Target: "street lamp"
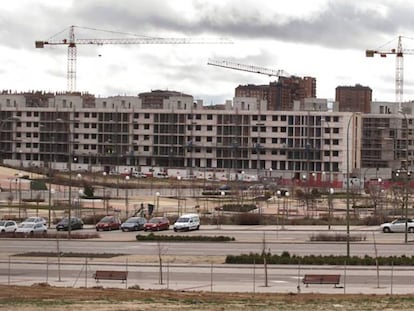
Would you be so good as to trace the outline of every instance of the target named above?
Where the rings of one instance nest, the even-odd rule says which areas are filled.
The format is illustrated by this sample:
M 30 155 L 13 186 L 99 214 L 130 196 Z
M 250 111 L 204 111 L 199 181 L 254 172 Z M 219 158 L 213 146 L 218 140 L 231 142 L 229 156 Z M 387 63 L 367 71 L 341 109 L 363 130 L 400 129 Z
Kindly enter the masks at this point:
M 351 121 L 354 120 L 356 113 L 352 113 L 348 121 L 347 127 L 346 138 L 346 234 L 347 254 L 348 259 L 350 256 L 350 195 L 349 174 L 349 133 Z M 351 149 L 354 150 L 354 148 Z
M 156 197 L 156 214 L 158 217 L 159 207 L 159 202 L 160 192 L 157 192 L 155 193 Z
M 334 190 L 333 188 L 329 188 L 329 193 L 328 215 L 328 230 L 331 230 L 331 226 L 332 210 L 332 195 L 334 194 Z
M 126 193 L 125 200 L 126 214 L 126 218 L 128 218 L 129 211 L 128 194 L 128 181 L 130 180 L 130 176 L 128 175 L 126 176 L 125 177 L 125 195 Z

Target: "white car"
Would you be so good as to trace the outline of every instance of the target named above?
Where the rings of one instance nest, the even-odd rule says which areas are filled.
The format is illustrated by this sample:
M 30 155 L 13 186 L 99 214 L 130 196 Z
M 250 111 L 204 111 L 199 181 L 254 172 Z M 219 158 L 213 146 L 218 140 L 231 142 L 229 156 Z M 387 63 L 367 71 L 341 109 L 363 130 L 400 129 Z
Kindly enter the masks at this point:
M 380 229 L 382 231 L 385 233 L 396 232 L 405 232 L 406 226 L 406 219 L 402 218 L 398 218 L 391 222 L 387 223 L 381 224 Z M 414 221 L 411 219 L 407 219 L 407 228 L 408 232 L 413 233 L 414 233 Z
M 45 225 L 47 224 L 46 218 L 45 220 L 43 217 L 30 217 L 26 219 L 20 224 L 31 223 L 41 223 Z
M 39 234 L 39 233 L 46 234 L 47 232 L 47 228 L 43 223 L 37 222 L 39 223 L 31 222 L 27 222 L 25 223 L 21 223 L 15 232 L 18 233 L 20 233 L 28 235 Z
M 199 215 L 195 214 L 185 214 L 178 218 L 173 227 L 175 232 L 180 231 L 182 231 L 199 230 L 200 226 L 200 220 Z
M 14 232 L 17 228 L 18 227 L 16 222 L 12 220 L 0 220 L 0 233 L 10 232 Z

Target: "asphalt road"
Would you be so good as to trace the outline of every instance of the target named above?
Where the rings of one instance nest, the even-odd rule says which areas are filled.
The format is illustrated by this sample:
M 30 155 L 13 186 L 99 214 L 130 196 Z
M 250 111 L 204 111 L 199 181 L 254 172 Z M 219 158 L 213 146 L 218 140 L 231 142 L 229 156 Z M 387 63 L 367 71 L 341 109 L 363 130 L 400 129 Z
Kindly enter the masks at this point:
M 172 230 L 155 233 L 160 234 L 226 236 L 234 237 L 236 242 L 220 242 L 216 243 L 206 242 L 187 242 L 183 243 L 171 242 L 160 242 L 166 254 L 176 256 L 215 256 L 236 255 L 244 253 L 255 252 L 261 253 L 263 249 L 275 253 L 280 253 L 284 251 L 298 255 L 318 254 L 327 255 L 346 255 L 346 242 L 310 242 L 311 237 L 319 234 L 330 235 L 345 235 L 346 233 L 341 226 L 336 228 L 330 232 L 320 227 L 287 227 L 281 230 L 276 227 L 264 226 L 221 226 L 219 230 L 214 226 L 206 226 L 198 231 L 174 233 Z M 157 255 L 159 247 L 157 242 L 138 242 L 135 238 L 136 234 L 148 234 L 143 232 L 130 232 L 113 231 L 109 232 L 99 232 L 100 238 L 80 240 L 18 239 L 1 239 L 0 252 L 4 254 L 10 254 L 41 251 L 50 252 L 56 252 L 57 246 L 62 252 L 85 253 L 106 253 L 136 255 Z M 403 233 L 384 234 L 372 227 L 358 227 L 351 230 L 351 237 L 360 237 L 361 241 L 350 243 L 351 255 L 365 256 L 363 255 L 375 256 L 376 251 L 378 256 L 401 255 L 414 255 L 414 234 L 409 234 L 409 242 L 405 245 Z M 82 231 L 86 233 L 96 232 L 91 228 Z
M 293 266 L 269 265 L 266 272 L 264 265 L 231 265 L 208 262 L 211 257 L 262 251 L 264 247 L 272 253 L 280 253 L 284 250 L 296 255 L 317 254 L 346 254 L 346 242 L 309 242 L 310 236 L 320 233 L 328 233 L 325 228 L 315 227 L 288 227 L 283 229 L 265 226 L 247 227 L 223 226 L 219 229 L 213 226 L 205 226 L 200 231 L 176 233 L 172 231 L 160 232 L 162 234 L 185 234 L 222 235 L 236 237 L 236 242 L 216 243 L 139 242 L 135 240 L 136 232 L 124 233 L 120 231 L 100 232 L 100 238 L 92 240 L 14 239 L 1 239 L 0 248 L 0 283 L 26 285 L 43 282 L 56 286 L 85 287 L 97 286 L 126 288 L 134 285 L 147 289 L 157 289 L 257 292 L 298 292 L 298 285 L 301 292 L 339 293 L 404 294 L 413 293 L 412 282 L 414 270 L 409 267 L 365 267 L 323 266 Z M 384 234 L 371 227 L 352 228 L 351 235 L 366 235 L 365 241 L 350 244 L 351 255 L 375 255 L 375 246 L 379 256 L 392 255 L 414 255 L 414 242 L 404 243 L 404 234 Z M 21 254 L 33 251 L 96 254 L 111 253 L 125 255 L 108 259 L 68 258 L 16 257 L 12 254 Z M 341 282 L 337 288 L 331 285 L 316 285 L 304 286 L 301 281 L 305 273 L 341 274 Z M 102 281 L 97 284 L 93 278 L 93 272 L 99 269 L 110 270 L 128 270 L 128 280 L 126 284 L 119 281 Z M 176 263 L 173 259 L 180 256 L 205 256 L 203 265 L 196 262 Z M 140 255 L 153 258 L 153 262 L 139 262 Z M 344 234 L 344 228 L 338 227 L 330 234 Z M 164 262 L 161 270 L 159 263 L 160 250 Z M 94 232 L 92 228 L 83 231 Z

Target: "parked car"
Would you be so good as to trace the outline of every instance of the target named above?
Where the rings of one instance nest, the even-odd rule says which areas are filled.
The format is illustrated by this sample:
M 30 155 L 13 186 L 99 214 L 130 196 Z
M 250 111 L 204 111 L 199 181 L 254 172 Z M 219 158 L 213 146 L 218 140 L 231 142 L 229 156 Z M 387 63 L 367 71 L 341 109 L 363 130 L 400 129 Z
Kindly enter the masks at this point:
M 173 228 L 175 232 L 180 231 L 182 231 L 199 230 L 200 224 L 200 220 L 199 215 L 195 214 L 187 214 L 180 216 L 174 224 Z
M 0 231 L 1 233 L 10 232 L 14 232 L 17 228 L 18 227 L 16 222 L 12 220 L 0 220 Z
M 398 218 L 391 222 L 382 224 L 380 226 L 381 231 L 385 233 L 398 232 L 405 232 L 406 224 L 406 219 L 404 218 Z M 411 219 L 407 219 L 407 226 L 408 232 L 413 233 L 414 233 L 414 221 Z
M 35 216 L 36 217 L 30 217 L 24 220 L 21 224 L 24 223 L 41 223 L 45 225 L 47 224 L 46 218 L 45 220 L 43 217 L 39 217 Z
M 134 171 L 133 173 L 132 171 L 132 177 L 139 178 L 146 178 L 147 176 L 145 173 L 141 172 Z
M 155 174 L 155 177 L 158 178 L 162 179 L 169 178 L 168 174 L 164 172 L 159 172 Z
M 119 230 L 121 225 L 121 223 L 118 217 L 117 216 L 113 216 L 109 215 L 104 217 L 96 224 L 96 231 L 101 231 L 106 230 L 110 231 L 111 230 Z
M 71 217 L 71 230 L 83 229 L 84 224 L 82 220 L 83 219 L 81 219 L 77 217 Z M 67 231 L 69 226 L 69 218 L 63 218 L 56 226 L 56 230 L 59 231 Z
M 128 231 L 135 231 L 142 230 L 144 229 L 144 225 L 148 222 L 147 221 L 144 217 L 131 217 L 121 224 L 121 229 L 123 232 Z
M 144 231 L 152 231 L 169 230 L 169 226 L 170 224 L 168 218 L 164 217 L 152 217 L 144 226 Z
M 47 233 L 47 229 L 46 225 L 40 222 L 28 222 L 24 223 L 21 223 L 18 227 L 15 232 L 18 233 L 27 235 L 40 234 L 45 234 Z

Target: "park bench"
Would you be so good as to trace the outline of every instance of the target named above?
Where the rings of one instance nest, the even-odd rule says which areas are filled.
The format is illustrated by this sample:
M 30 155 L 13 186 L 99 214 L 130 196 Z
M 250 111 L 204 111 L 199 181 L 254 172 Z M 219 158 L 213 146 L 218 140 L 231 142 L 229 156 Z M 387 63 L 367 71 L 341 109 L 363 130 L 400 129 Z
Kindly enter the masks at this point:
M 121 280 L 123 284 L 123 282 L 127 281 L 128 271 L 115 271 L 101 270 L 97 270 L 93 275 L 96 281 L 99 282 L 99 280 Z
M 308 288 L 309 283 L 310 284 L 333 284 L 336 288 L 340 281 L 340 275 L 332 274 L 305 274 L 302 281 Z

